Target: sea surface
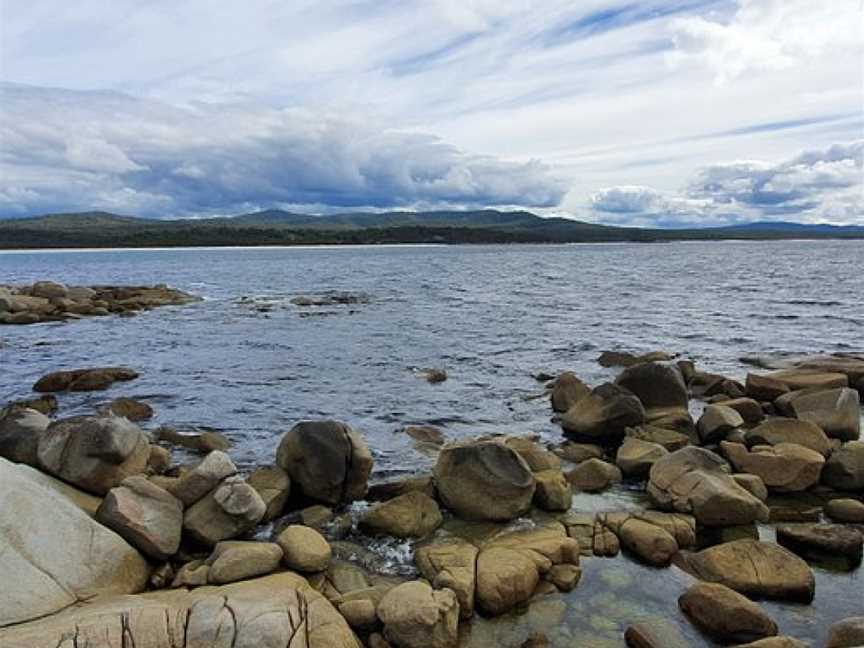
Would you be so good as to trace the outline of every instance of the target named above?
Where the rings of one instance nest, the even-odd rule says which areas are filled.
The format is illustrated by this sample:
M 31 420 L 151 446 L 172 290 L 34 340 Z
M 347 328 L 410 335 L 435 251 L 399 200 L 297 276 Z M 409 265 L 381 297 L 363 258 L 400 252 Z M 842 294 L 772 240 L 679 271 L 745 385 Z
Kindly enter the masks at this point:
M 203 301 L 188 306 L 161 308 L 132 317 L 112 317 L 20 327 L 0 327 L 0 402 L 29 395 L 32 382 L 48 371 L 95 366 L 127 365 L 141 371 L 141 378 L 100 393 L 60 395 L 61 415 L 84 413 L 118 395 L 147 399 L 158 414 L 147 426 L 170 425 L 182 430 L 216 429 L 233 441 L 232 455 L 242 468 L 273 462 L 279 437 L 298 420 L 331 417 L 346 421 L 364 434 L 375 456 L 375 480 L 429 468 L 432 455 L 400 431 L 407 424 L 437 424 L 450 439 L 487 433 L 538 434 L 550 443 L 562 439 L 535 373 L 571 370 L 593 385 L 612 378 L 618 370 L 601 368 L 595 361 L 602 350 L 665 351 L 695 360 L 699 368 L 742 378 L 751 367 L 741 359 L 755 355 L 861 351 L 864 346 L 864 243 L 857 241 L 787 241 L 509 246 L 402 246 L 76 251 L 0 253 L 0 284 L 52 279 L 72 285 L 164 283 L 201 296 Z M 584 582 L 571 594 L 556 599 L 563 634 L 554 645 L 620 646 L 622 628 L 635 616 L 664 615 L 681 623 L 675 601 L 688 577 L 674 569 L 659 572 L 624 559 L 586 560 Z M 817 570 L 817 598 L 812 606 L 767 604 L 783 630 L 814 641 L 824 638 L 828 622 L 864 611 L 860 571 L 844 574 Z M 333 291 L 348 292 L 358 303 L 304 308 L 291 303 L 292 297 L 326 295 Z M 623 487 L 591 501 L 591 508 L 611 510 L 639 497 Z M 432 367 L 447 370 L 448 381 L 430 385 L 417 372 Z M 500 634 L 509 621 L 475 624 L 475 636 Z M 516 639 L 527 631 L 530 614 L 515 619 L 506 636 Z M 681 630 L 697 645 L 710 645 L 683 621 Z

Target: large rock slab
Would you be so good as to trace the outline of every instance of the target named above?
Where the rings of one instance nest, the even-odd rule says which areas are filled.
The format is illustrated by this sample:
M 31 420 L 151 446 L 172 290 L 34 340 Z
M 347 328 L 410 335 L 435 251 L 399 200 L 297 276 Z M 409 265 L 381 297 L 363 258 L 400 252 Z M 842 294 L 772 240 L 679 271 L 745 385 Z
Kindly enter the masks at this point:
M 400 585 L 390 590 L 381 600 L 376 611 L 384 626 L 384 635 L 390 643 L 401 648 L 451 648 L 456 645 L 458 636 L 459 603 L 454 592 L 448 589 L 434 590 L 426 583 L 419 581 L 411 581 Z
M 827 457 L 832 450 L 831 442 L 819 426 L 811 422 L 797 419 L 778 417 L 771 417 L 750 430 L 745 435 L 745 440 L 748 446 L 759 445 L 777 445 L 781 443 L 794 443 L 818 452 Z
M 134 646 L 152 648 L 272 648 L 280 647 L 327 648 L 363 648 L 361 644 L 342 617 L 324 596 L 312 589 L 302 577 L 291 573 L 282 573 L 217 587 L 207 586 L 188 591 L 182 589 L 135 596 L 106 597 L 21 626 L 0 630 L 0 644 L 5 648 L 55 648 L 59 646 L 98 646 L 102 648 L 127 648 Z
M 28 464 L 32 466 L 38 466 L 37 450 L 40 438 L 52 421 L 44 414 L 31 408 L 14 408 L 4 414 L 0 410 L 0 456 L 15 462 Z
M 777 543 L 806 559 L 817 561 L 834 560 L 840 558 L 845 559 L 850 567 L 855 567 L 861 563 L 864 544 L 864 535 L 856 529 L 842 525 L 832 524 L 804 524 L 800 525 L 777 526 Z
M 126 479 L 118 486 L 110 490 L 103 500 L 95 516 L 98 521 L 116 532 L 146 555 L 158 560 L 165 560 L 176 553 L 180 545 L 183 521 L 183 504 L 169 493 L 151 482 L 142 476 L 134 476 Z
M 87 491 L 103 495 L 126 478 L 144 472 L 150 455 L 148 436 L 136 425 L 123 418 L 112 416 L 78 416 L 55 421 L 41 434 L 37 453 L 40 464 L 50 473 Z
M 731 475 L 728 465 L 721 457 L 705 449 L 696 447 L 685 447 L 656 461 L 650 470 L 647 491 L 654 504 L 662 510 L 691 514 L 704 526 L 746 525 L 758 520 L 767 521 L 769 511 L 763 502 L 738 484 Z
M 698 627 L 713 637 L 725 642 L 743 642 L 756 640 L 776 635 L 778 631 L 777 624 L 763 611 L 761 607 L 741 594 L 719 583 L 697 583 L 690 587 L 679 599 L 679 607 Z
M 760 477 L 769 490 L 780 492 L 799 492 L 805 490 L 818 483 L 825 460 L 822 454 L 794 443 L 782 443 L 772 446 L 755 446 L 750 452 L 745 445 L 724 441 L 721 445 L 723 452 L 737 471 L 756 475 Z
M 292 481 L 307 498 L 332 505 L 350 502 L 361 498 L 365 495 L 373 463 L 372 457 L 363 438 L 344 422 L 328 421 L 306 421 L 298 423 L 284 435 L 277 450 L 276 464 L 287 472 Z
M 0 626 L 19 623 L 53 613 L 81 600 L 103 593 L 135 593 L 145 587 L 149 574 L 148 565 L 141 555 L 116 534 L 96 522 L 75 505 L 33 479 L 31 469 L 0 459 L 0 554 L 2 558 L 3 585 L 0 589 Z
M 434 471 L 436 485 L 442 502 L 458 516 L 466 519 L 500 521 L 510 520 L 527 512 L 530 507 L 535 488 L 535 480 L 525 460 L 514 450 L 502 443 L 494 440 L 473 440 L 445 445 L 440 452 Z
M 637 396 L 622 387 L 606 382 L 592 390 L 590 394 L 582 398 L 560 417 L 560 424 L 566 433 L 594 441 L 607 442 L 619 439 L 624 435 L 626 428 L 641 425 L 645 419 L 645 409 Z
M 703 581 L 721 583 L 745 595 L 754 597 L 807 602 L 812 601 L 815 591 L 815 577 L 806 562 L 788 550 L 775 544 L 751 539 L 743 539 L 717 545 L 695 553 L 681 552 L 676 556 L 676 563 Z
M 857 440 L 860 436 L 860 397 L 857 391 L 847 388 L 834 389 L 811 392 L 803 392 L 799 395 L 792 395 L 788 402 L 788 406 L 794 416 L 802 420 L 809 421 L 817 425 L 830 437 L 846 441 Z
M 840 490 L 849 491 L 859 491 L 864 490 L 864 441 L 853 441 L 844 444 L 829 457 L 822 472 L 822 481 L 827 485 Z

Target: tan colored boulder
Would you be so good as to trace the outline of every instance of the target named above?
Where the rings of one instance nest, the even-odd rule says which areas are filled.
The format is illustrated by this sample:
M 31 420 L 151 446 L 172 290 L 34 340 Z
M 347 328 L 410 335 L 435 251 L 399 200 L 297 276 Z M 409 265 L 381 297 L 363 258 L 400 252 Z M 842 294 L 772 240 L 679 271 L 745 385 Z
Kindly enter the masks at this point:
M 137 425 L 119 417 L 78 416 L 55 421 L 40 436 L 37 453 L 40 464 L 50 473 L 85 490 L 102 496 L 129 476 L 144 473 L 150 454 L 148 437 Z
M 183 565 L 176 573 L 171 586 L 172 588 L 185 587 L 196 587 L 206 585 L 208 582 L 209 571 L 210 567 L 205 560 L 193 560 Z
M 721 457 L 703 448 L 688 446 L 670 454 L 656 462 L 651 468 L 647 490 L 653 504 L 662 510 L 692 514 L 701 525 L 713 526 L 745 525 L 757 520 L 767 521 L 768 510 L 764 503 L 738 484 L 729 473 L 729 467 Z
M 824 508 L 825 514 L 834 521 L 855 524 L 864 524 L 864 502 L 849 498 L 840 498 L 829 501 Z
M 735 648 L 808 648 L 808 644 L 789 636 L 776 636 L 762 639 L 752 642 L 744 644 L 738 644 Z
M 618 532 L 619 539 L 622 547 L 649 564 L 656 566 L 665 566 L 669 564 L 673 555 L 678 551 L 679 547 L 674 537 L 662 528 L 636 518 L 630 518 L 622 524 Z
M 534 503 L 540 509 L 548 511 L 568 511 L 572 502 L 572 491 L 569 483 L 560 469 L 552 469 L 534 473 L 536 488 L 534 495 Z
M 737 473 L 732 475 L 734 480 L 745 489 L 763 502 L 767 500 L 768 496 L 768 490 L 761 478 L 757 475 L 742 473 Z
M 16 407 L 4 413 L 0 409 L 0 456 L 17 463 L 23 463 L 33 466 L 38 466 L 38 458 L 37 454 L 39 441 L 42 435 L 51 423 L 50 419 L 40 412 L 30 408 Z
M 206 563 L 209 567 L 207 574 L 208 583 L 221 584 L 248 579 L 271 573 L 278 569 L 284 553 L 277 543 L 246 541 L 225 541 L 216 544 Z
M 698 627 L 713 637 L 725 642 L 740 642 L 751 641 L 776 635 L 778 631 L 777 624 L 765 613 L 761 607 L 744 596 L 724 585 L 716 583 L 697 583 L 690 587 L 679 599 L 679 607 Z
M 825 460 L 820 453 L 793 443 L 782 443 L 772 446 L 755 446 L 750 451 L 742 444 L 724 441 L 721 445 L 724 454 L 738 471 L 759 476 L 768 489 L 779 492 L 799 492 L 805 490 L 818 483 Z
M 623 437 L 626 428 L 641 425 L 645 419 L 645 410 L 639 398 L 624 388 L 609 383 L 605 383 L 593 389 L 590 394 L 582 398 L 560 417 L 560 423 L 565 432 L 581 438 L 604 441 Z
M 666 352 L 662 351 L 655 351 L 642 354 L 635 354 L 630 352 L 614 351 L 603 351 L 596 361 L 603 367 L 629 367 L 633 365 L 651 362 L 662 362 L 671 360 L 673 356 Z
M 283 530 L 277 538 L 277 542 L 283 551 L 283 562 L 287 568 L 305 573 L 314 573 L 326 570 L 332 556 L 332 550 L 329 544 L 320 533 L 310 527 L 299 525 L 290 525 Z
M 615 383 L 636 395 L 642 403 L 645 409 L 664 408 L 686 408 L 688 403 L 688 392 L 679 369 L 674 365 L 657 362 L 648 362 L 633 365 L 625 369 L 617 378 Z
M 93 517 L 101 504 L 102 498 L 83 491 L 38 469 L 22 464 L 18 464 L 18 469 L 31 479 L 54 493 L 56 497 L 64 499 L 85 512 L 88 516 Z
M 829 389 L 848 386 L 848 379 L 846 375 L 842 373 L 830 372 L 819 372 L 797 369 L 791 369 L 773 372 L 767 376 L 787 386 L 790 391 L 796 391 L 808 389 Z
M 124 397 L 120 397 L 111 401 L 108 408 L 114 415 L 124 417 L 131 421 L 136 422 L 152 419 L 154 413 L 152 407 L 146 403 L 132 398 Z
M 661 445 L 633 437 L 627 437 L 616 453 L 616 463 L 624 475 L 631 477 L 642 478 L 647 477 L 651 467 L 656 461 L 668 454 L 667 450 Z
M 154 648 L 262 648 L 296 646 L 307 648 L 362 648 L 361 644 L 342 617 L 330 603 L 300 576 L 287 572 L 221 586 L 199 587 L 192 591 L 172 590 L 144 595 L 98 599 L 80 607 L 72 607 L 56 615 L 16 627 L 0 630 L 0 645 L 16 648 L 53 648 L 74 644 L 107 648 L 127 648 L 131 646 Z
M 382 599 L 377 609 L 377 614 L 384 626 L 384 635 L 390 643 L 400 648 L 453 648 L 457 642 L 458 634 L 459 604 L 455 595 L 450 589 L 434 590 L 427 584 L 420 581 L 412 581 L 400 585 L 389 591 Z
M 590 393 L 590 388 L 575 375 L 571 372 L 564 372 L 556 378 L 553 384 L 550 396 L 552 407 L 555 412 L 565 412 L 579 401 Z
M 181 433 L 174 429 L 166 426 L 161 426 L 153 432 L 154 440 L 185 448 L 203 454 L 208 454 L 214 451 L 226 451 L 231 448 L 231 443 L 222 433 L 211 431 L 194 434 Z
M 664 428 L 653 425 L 644 425 L 632 428 L 627 428 L 626 432 L 627 436 L 635 438 L 662 446 L 669 452 L 673 452 L 686 446 L 691 444 L 691 437 L 686 433 L 671 429 Z
M 576 464 L 591 458 L 598 458 L 602 459 L 604 455 L 604 450 L 600 445 L 592 444 L 576 443 L 572 441 L 566 441 L 552 450 L 555 455 L 564 460 Z
M 183 504 L 165 490 L 157 486 L 142 476 L 134 476 L 126 479 L 107 493 L 95 515 L 96 520 L 117 533 L 135 547 L 153 559 L 164 560 L 174 555 L 178 550 L 181 538 L 183 519 Z
M 220 451 L 212 451 L 193 468 L 185 472 L 169 489 L 171 493 L 187 506 L 191 506 L 213 490 L 226 478 L 236 474 L 238 471 L 228 455 Z
M 2 558 L 3 585 L 0 589 L 0 627 L 42 617 L 98 594 L 123 594 L 141 591 L 147 583 L 149 568 L 145 560 L 117 534 L 99 524 L 78 507 L 34 479 L 32 469 L 0 459 L 0 554 Z M 4 645 L 4 638 L 0 629 L 0 645 Z
M 257 469 L 251 473 L 247 479 L 247 483 L 255 489 L 264 501 L 266 508 L 262 522 L 268 522 L 281 515 L 290 494 L 290 478 L 286 472 L 277 466 L 270 466 Z
M 717 545 L 694 553 L 683 551 L 676 556 L 676 564 L 704 581 L 721 583 L 747 596 L 806 602 L 812 601 L 815 591 L 815 577 L 806 562 L 788 550 L 775 544 L 751 539 L 743 539 Z
M 532 472 L 538 472 L 546 470 L 560 469 L 561 462 L 559 458 L 553 453 L 547 450 L 536 442 L 524 437 L 509 437 L 505 439 L 505 445 L 516 451 L 525 461 Z
M 565 474 L 567 479 L 575 490 L 586 492 L 598 492 L 606 489 L 613 484 L 621 481 L 623 476 L 621 470 L 613 464 L 597 459 L 587 459 Z
M 136 378 L 140 375 L 133 370 L 123 367 L 110 367 L 53 372 L 42 377 L 33 385 L 33 390 L 39 392 L 82 391 L 90 391 L 106 389 L 118 381 L 128 381 Z
M 831 451 L 831 443 L 826 435 L 816 424 L 802 420 L 778 417 L 772 417 L 745 433 L 745 439 L 748 446 L 759 445 L 776 445 L 782 443 L 794 443 L 818 452 L 827 457 Z
M 404 494 L 415 491 L 420 492 L 430 497 L 435 497 L 436 493 L 434 483 L 434 479 L 431 473 L 394 479 L 384 482 L 380 482 L 370 485 L 366 495 L 367 501 L 385 501 Z
M 784 383 L 772 377 L 758 374 L 748 373 L 746 379 L 745 390 L 748 396 L 758 401 L 773 401 L 777 398 L 790 391 L 789 387 Z
M 151 476 L 156 475 L 163 475 L 171 467 L 172 459 L 171 452 L 167 449 L 154 444 L 150 444 L 150 451 L 147 464 L 147 474 Z
M 524 553 L 517 550 L 504 547 L 491 547 L 481 551 L 477 560 L 476 604 L 485 612 L 494 615 L 501 614 L 529 600 L 539 582 L 539 573 L 536 563 Z
M 845 618 L 831 625 L 826 645 L 826 648 L 860 648 L 864 643 L 864 616 Z
M 359 522 L 360 529 L 366 533 L 373 535 L 387 535 L 403 538 L 420 538 L 429 535 L 442 523 L 443 519 L 437 502 L 429 496 L 417 491 L 412 491 L 376 505 L 363 514 Z
M 667 619 L 657 618 L 637 622 L 627 627 L 624 634 L 624 639 L 628 648 L 691 648 L 691 643 L 686 640 L 677 624 Z
M 212 546 L 221 541 L 233 538 L 253 528 L 263 517 L 266 507 L 259 494 L 240 477 L 235 475 L 224 480 L 211 492 L 187 509 L 184 516 L 183 530 L 200 543 Z
M 862 562 L 862 548 L 864 548 L 864 535 L 856 529 L 840 524 L 802 524 L 798 525 L 778 526 L 776 530 L 777 543 L 807 560 L 817 561 L 828 559 L 845 558 L 851 567 L 856 567 Z
M 735 410 L 725 405 L 712 404 L 706 406 L 697 423 L 697 430 L 702 444 L 711 444 L 718 443 L 726 438 L 730 432 L 742 426 L 744 421 L 740 414 Z
M 467 519 L 501 521 L 512 519 L 525 513 L 530 507 L 535 488 L 535 480 L 525 460 L 515 451 L 497 440 L 470 440 L 446 444 L 440 452 L 434 471 L 436 486 L 443 504 L 459 517 Z
M 331 505 L 350 502 L 362 498 L 365 494 L 373 463 L 371 454 L 363 438 L 347 424 L 334 421 L 305 421 L 297 424 L 284 435 L 277 450 L 276 464 L 290 475 L 292 486 L 298 487 L 301 493 L 310 499 Z
M 835 489 L 847 491 L 859 491 L 864 490 L 864 441 L 851 441 L 844 444 L 829 457 L 822 472 L 822 479 L 823 483 Z
M 847 388 L 834 389 L 811 392 L 803 392 L 790 399 L 789 406 L 792 414 L 799 419 L 812 422 L 820 427 L 828 437 L 849 441 L 857 440 L 860 436 L 860 397 L 857 391 Z
M 415 553 L 415 562 L 422 576 L 428 580 L 435 589 L 447 588 L 455 592 L 459 605 L 461 619 L 467 619 L 473 615 L 475 595 L 475 571 L 478 549 L 473 545 L 457 538 L 450 538 L 418 548 Z
M 742 418 L 746 425 L 754 425 L 760 423 L 765 419 L 765 415 L 758 401 L 747 397 L 743 397 L 720 401 L 718 404 L 728 407 L 736 411 Z
M 33 284 L 29 291 L 32 296 L 49 299 L 54 298 L 66 298 L 69 292 L 67 287 L 60 283 L 49 281 L 40 281 Z

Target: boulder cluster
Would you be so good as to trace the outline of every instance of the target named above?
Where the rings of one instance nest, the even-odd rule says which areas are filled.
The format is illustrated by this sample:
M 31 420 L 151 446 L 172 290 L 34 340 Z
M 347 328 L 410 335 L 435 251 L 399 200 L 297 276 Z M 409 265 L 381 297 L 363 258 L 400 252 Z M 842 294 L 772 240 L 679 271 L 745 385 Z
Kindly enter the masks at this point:
M 369 485 L 374 459 L 362 435 L 343 421 L 299 421 L 275 443 L 273 464 L 243 471 L 230 458 L 230 443 L 219 434 L 185 435 L 165 427 L 149 431 L 139 426 L 154 414 L 146 403 L 119 397 L 90 415 L 57 418 L 58 397 L 45 395 L 12 403 L 0 411 L 0 550 L 8 575 L 0 592 L 0 646 L 77 645 L 187 647 L 203 645 L 404 648 L 446 648 L 458 645 L 460 624 L 530 608 L 549 593 L 573 591 L 580 584 L 584 557 L 603 558 L 623 553 L 658 569 L 674 564 L 696 578 L 678 599 L 682 616 L 719 643 L 798 646 L 756 601 L 770 599 L 809 603 L 817 591 L 811 564 L 842 558 L 850 571 L 860 565 L 864 538 L 864 442 L 860 441 L 860 400 L 864 361 L 853 358 L 812 358 L 778 372 L 749 375 L 744 383 L 654 355 L 628 363 L 614 381 L 591 387 L 567 371 L 547 385 L 553 413 L 567 439 L 548 448 L 535 437 L 493 435 L 446 442 L 439 430 L 426 426 L 405 431 L 435 453 L 431 472 Z M 105 387 L 138 377 L 133 370 L 117 367 L 56 372 L 38 379 L 33 388 L 43 394 Z M 650 509 L 589 512 L 574 508 L 574 494 L 600 492 L 620 482 L 644 493 Z M 410 543 L 414 569 L 397 575 L 374 569 L 375 555 L 358 541 L 361 537 Z M 634 622 L 623 637 L 629 646 L 670 646 L 654 625 Z M 774 500 L 803 493 L 825 505 L 796 519 Z M 862 640 L 862 619 L 851 618 L 832 629 L 831 647 Z M 175 465 L 172 445 L 201 455 L 194 463 Z M 783 521 L 776 525 L 776 542 L 760 539 L 756 524 Z M 548 645 L 540 635 L 524 645 Z
M 20 286 L 0 285 L 0 324 L 13 325 L 33 324 L 43 322 L 72 320 L 90 316 L 107 316 L 113 314 L 131 314 L 161 306 L 186 304 L 198 301 L 197 297 L 162 284 L 154 286 L 70 286 L 50 281 L 41 281 L 33 284 Z

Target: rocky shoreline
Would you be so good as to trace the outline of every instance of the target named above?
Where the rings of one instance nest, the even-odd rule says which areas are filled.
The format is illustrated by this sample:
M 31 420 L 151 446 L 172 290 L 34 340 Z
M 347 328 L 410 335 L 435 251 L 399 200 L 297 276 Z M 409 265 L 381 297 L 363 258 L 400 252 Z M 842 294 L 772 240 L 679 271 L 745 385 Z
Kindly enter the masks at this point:
M 42 281 L 29 285 L 0 285 L 0 325 L 23 325 L 113 315 L 129 315 L 163 306 L 188 304 L 201 299 L 163 284 L 152 286 L 70 286 L 50 281 Z
M 571 373 L 544 377 L 551 412 L 562 431 L 562 443 L 547 446 L 530 437 L 490 436 L 446 442 L 436 428 L 415 428 L 408 432 L 434 451 L 432 472 L 370 485 L 374 460 L 361 432 L 340 421 L 301 421 L 276 440 L 272 464 L 243 473 L 231 460 L 229 442 L 218 434 L 182 435 L 167 428 L 143 429 L 153 412 L 149 404 L 118 396 L 93 415 L 62 417 L 64 391 L 119 389 L 139 374 L 123 366 L 61 371 L 39 377 L 32 388 L 43 395 L 9 404 L 0 412 L 0 545 L 6 577 L 0 596 L 0 648 L 55 646 L 280 646 L 406 648 L 494 645 L 531 646 L 581 645 L 552 627 L 506 644 L 471 639 L 472 623 L 533 610 L 558 592 L 579 592 L 584 570 L 603 570 L 603 558 L 622 553 L 659 571 L 674 566 L 695 578 L 679 595 L 680 619 L 636 619 L 621 633 L 619 646 L 666 648 L 689 645 L 677 629 L 689 623 L 716 644 L 772 647 L 809 645 L 787 634 L 758 601 L 773 600 L 809 604 L 817 594 L 813 566 L 860 570 L 864 537 L 864 442 L 860 441 L 861 396 L 864 391 L 864 356 L 797 358 L 778 370 L 752 372 L 743 383 L 660 353 L 639 357 L 621 353 L 601 356 L 603 365 L 624 367 L 614 381 L 591 387 Z M 639 510 L 583 511 L 574 506 L 574 493 L 601 493 L 618 482 L 644 494 L 647 505 Z M 410 545 L 413 567 L 410 576 L 377 571 L 359 536 Z M 836 623 L 826 645 L 832 648 L 864 644 L 864 616 Z M 175 447 L 201 454 L 198 461 L 178 465 L 172 453 Z M 805 496 L 809 507 L 777 505 L 777 498 Z M 758 524 L 776 527 L 776 542 L 760 539 Z

